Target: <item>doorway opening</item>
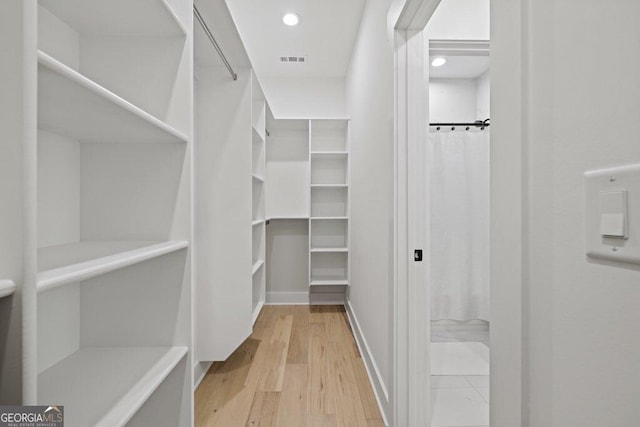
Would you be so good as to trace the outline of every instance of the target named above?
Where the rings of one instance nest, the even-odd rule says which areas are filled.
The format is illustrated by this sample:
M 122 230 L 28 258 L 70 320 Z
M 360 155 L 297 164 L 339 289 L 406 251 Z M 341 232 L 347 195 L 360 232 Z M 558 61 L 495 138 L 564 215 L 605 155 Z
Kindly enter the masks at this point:
M 490 78 L 489 1 L 442 0 L 423 31 L 425 66 L 428 70 L 428 128 L 425 153 L 427 254 L 428 320 L 430 324 L 430 423 L 430 427 L 461 426 L 489 426 L 490 350 L 489 346 L 490 312 L 489 250 L 490 244 Z
M 430 318 L 431 426 L 489 425 L 489 338 L 490 318 L 489 295 L 489 232 L 490 120 L 489 45 L 488 41 L 468 42 L 428 40 L 428 56 L 429 72 L 429 130 L 427 140 L 427 184 L 429 263 L 427 278 L 429 289 Z

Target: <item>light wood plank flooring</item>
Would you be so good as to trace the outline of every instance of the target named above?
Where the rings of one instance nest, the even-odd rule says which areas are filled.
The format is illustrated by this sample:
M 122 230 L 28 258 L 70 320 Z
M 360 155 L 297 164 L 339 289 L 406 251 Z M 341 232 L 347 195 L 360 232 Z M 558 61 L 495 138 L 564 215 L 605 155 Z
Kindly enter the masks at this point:
M 384 427 L 364 365 L 355 342 L 343 306 L 265 306 L 255 325 L 253 334 L 224 362 L 214 363 L 196 391 L 195 398 L 196 426 L 234 427 L 238 426 L 327 427 L 349 426 Z

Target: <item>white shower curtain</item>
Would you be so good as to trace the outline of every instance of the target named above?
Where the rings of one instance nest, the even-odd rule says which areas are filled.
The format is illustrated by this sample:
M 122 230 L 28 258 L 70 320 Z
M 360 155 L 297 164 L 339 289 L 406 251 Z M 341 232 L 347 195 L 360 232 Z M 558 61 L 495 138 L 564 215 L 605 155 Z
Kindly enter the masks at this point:
M 429 270 L 432 320 L 452 319 L 465 321 L 476 319 L 489 320 L 489 142 L 490 138 L 489 131 L 485 130 L 429 132 L 428 147 L 430 222 L 430 265 Z

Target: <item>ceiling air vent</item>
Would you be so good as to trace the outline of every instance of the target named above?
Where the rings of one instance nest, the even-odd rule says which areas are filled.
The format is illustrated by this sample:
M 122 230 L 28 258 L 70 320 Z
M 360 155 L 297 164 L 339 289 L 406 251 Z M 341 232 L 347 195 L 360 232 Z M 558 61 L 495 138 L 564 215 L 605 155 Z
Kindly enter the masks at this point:
M 307 57 L 305 56 L 280 56 L 280 61 L 284 63 L 296 63 L 303 64 L 307 62 Z

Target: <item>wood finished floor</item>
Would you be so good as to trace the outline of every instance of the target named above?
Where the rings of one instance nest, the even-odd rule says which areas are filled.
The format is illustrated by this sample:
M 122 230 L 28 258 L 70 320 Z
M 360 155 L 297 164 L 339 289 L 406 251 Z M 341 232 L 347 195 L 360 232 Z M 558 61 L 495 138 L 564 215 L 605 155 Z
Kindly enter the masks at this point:
M 291 427 L 338 427 L 347 426 L 384 427 L 364 365 L 355 342 L 343 306 L 265 306 L 254 327 L 254 333 L 224 362 L 214 363 L 197 389 L 195 395 L 196 427 L 274 426 Z

